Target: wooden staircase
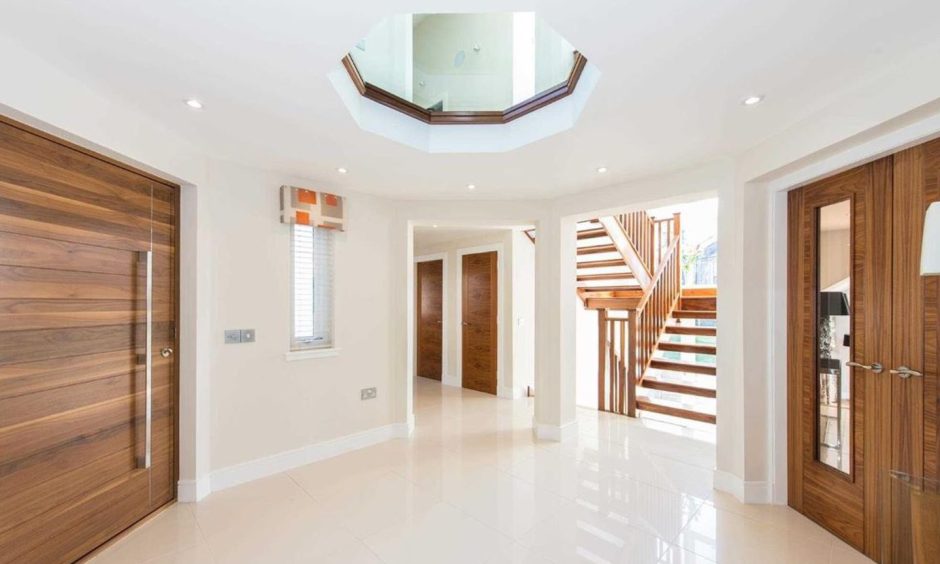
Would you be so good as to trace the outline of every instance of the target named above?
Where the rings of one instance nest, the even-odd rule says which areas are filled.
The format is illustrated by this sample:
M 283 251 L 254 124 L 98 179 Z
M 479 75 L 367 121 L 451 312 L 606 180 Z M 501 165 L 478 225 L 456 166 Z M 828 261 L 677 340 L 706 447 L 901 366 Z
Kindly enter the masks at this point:
M 683 289 L 676 307 L 656 345 L 654 355 L 647 371 L 638 382 L 637 409 L 709 423 L 715 423 L 714 401 L 716 397 L 717 369 L 716 293 L 714 288 L 702 289 Z
M 598 311 L 598 409 L 635 417 L 636 409 L 715 424 L 714 400 L 716 396 L 716 290 L 712 288 L 681 288 L 680 257 L 680 216 L 664 219 L 652 219 L 642 212 L 606 217 L 579 223 L 577 234 L 577 272 L 578 294 L 586 308 Z

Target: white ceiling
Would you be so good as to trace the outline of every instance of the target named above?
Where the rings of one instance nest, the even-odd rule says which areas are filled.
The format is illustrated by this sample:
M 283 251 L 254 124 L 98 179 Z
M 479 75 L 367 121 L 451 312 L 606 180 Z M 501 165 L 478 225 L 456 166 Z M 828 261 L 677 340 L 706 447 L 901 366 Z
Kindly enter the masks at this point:
M 871 80 L 901 56 L 938 39 L 939 2 L 935 0 L 781 0 L 773 3 L 744 0 L 541 1 L 447 0 L 424 1 L 380 0 L 337 2 L 287 0 L 4 0 L 0 32 L 17 40 L 70 73 L 152 115 L 193 140 L 210 155 L 324 181 L 330 185 L 396 197 L 493 199 L 553 196 L 611 184 L 620 180 L 683 167 L 738 153 L 783 130 L 830 103 L 859 82 Z M 397 12 L 504 11 L 532 9 L 583 52 L 603 74 L 575 128 L 506 154 L 426 154 L 358 129 L 325 76 L 379 18 Z M 743 108 L 739 100 L 752 93 L 767 94 L 764 104 Z M 207 105 L 201 113 L 189 109 L 181 101 L 196 96 Z M 350 173 L 340 178 L 334 170 L 343 165 Z M 611 171 L 602 176 L 594 171 L 601 164 Z

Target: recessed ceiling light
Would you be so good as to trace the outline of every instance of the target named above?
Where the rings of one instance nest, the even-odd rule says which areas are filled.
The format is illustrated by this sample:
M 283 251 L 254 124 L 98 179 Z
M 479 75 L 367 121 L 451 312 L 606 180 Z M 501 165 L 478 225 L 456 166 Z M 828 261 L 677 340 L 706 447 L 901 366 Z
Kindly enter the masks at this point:
M 437 230 L 438 226 L 437 224 L 433 224 L 432 226 L 435 230 L 436 228 Z
M 608 168 L 603 166 L 597 168 L 597 173 L 598 173 L 602 174 L 607 172 L 608 170 Z
M 189 107 L 193 109 L 197 109 L 198 110 L 203 109 L 203 103 L 196 99 L 187 99 L 186 101 L 185 99 L 185 104 Z
M 746 97 L 742 100 L 742 104 L 748 106 L 752 106 L 757 104 L 763 101 L 764 96 L 760 95 L 754 95 Z
M 345 174 L 349 171 L 347 169 L 343 167 L 340 167 L 336 169 L 339 174 Z
M 474 190 L 476 188 L 475 184 L 468 184 L 467 187 L 468 190 Z

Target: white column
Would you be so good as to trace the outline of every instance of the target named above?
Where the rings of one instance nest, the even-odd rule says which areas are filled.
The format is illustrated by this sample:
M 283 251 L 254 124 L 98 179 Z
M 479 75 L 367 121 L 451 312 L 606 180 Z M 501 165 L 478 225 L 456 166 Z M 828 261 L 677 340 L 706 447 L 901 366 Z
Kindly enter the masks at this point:
M 576 352 L 575 331 L 575 303 L 571 298 L 576 290 L 575 278 L 576 266 L 576 224 L 574 220 L 553 216 L 539 222 L 537 233 L 536 266 L 536 391 L 535 428 L 540 439 L 561 440 L 576 433 L 575 386 Z
M 719 189 L 718 339 L 720 350 L 718 357 L 718 409 L 715 488 L 731 493 L 744 502 L 766 503 L 771 501 L 773 488 L 770 474 L 774 437 L 770 431 L 772 404 L 770 400 L 772 370 L 769 362 L 772 307 L 769 290 L 771 259 L 770 234 L 773 223 L 770 213 L 768 194 L 765 187 L 737 182 Z M 785 436 L 775 440 L 786 440 Z

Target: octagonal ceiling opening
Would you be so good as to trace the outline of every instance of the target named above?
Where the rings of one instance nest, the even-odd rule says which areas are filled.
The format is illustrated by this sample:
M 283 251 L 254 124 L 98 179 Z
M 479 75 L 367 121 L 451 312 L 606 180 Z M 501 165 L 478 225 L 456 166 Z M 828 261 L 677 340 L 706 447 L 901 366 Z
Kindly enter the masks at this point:
M 533 12 L 508 12 L 504 13 L 404 14 L 384 18 L 343 58 L 343 65 L 361 96 L 429 124 L 504 124 L 571 95 L 577 86 L 587 61 L 572 45 Z

